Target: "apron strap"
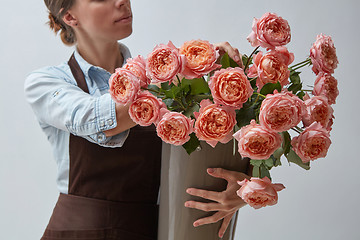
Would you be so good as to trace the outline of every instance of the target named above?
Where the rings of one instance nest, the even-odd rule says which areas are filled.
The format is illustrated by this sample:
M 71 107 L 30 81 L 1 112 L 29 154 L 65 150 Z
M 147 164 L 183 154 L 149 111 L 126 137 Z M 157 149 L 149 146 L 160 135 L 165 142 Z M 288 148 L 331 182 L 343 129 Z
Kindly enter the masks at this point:
M 85 76 L 78 63 L 75 58 L 74 53 L 73 53 L 68 62 L 68 64 L 75 79 L 79 88 L 81 88 L 84 92 L 89 93 L 88 87 L 86 83 Z

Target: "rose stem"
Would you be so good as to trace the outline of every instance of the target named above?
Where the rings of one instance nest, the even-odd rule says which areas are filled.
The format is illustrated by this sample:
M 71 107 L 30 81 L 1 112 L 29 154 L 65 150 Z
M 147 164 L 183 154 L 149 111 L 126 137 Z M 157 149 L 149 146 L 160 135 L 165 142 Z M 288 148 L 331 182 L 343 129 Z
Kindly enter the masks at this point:
M 264 98 L 266 98 L 266 96 L 262 94 L 256 92 L 253 94 L 258 94 L 256 95 L 260 96 Z
M 297 129 L 293 127 L 292 129 L 291 127 L 292 130 L 300 134 L 301 134 L 301 132 L 297 130 Z
M 258 50 L 260 46 L 259 46 L 257 47 L 256 47 L 247 59 L 247 61 L 244 68 L 244 70 L 245 72 L 250 63 L 250 60 L 253 54 Z
M 298 131 L 303 132 L 303 129 L 302 129 L 297 126 L 293 127 L 296 128 Z
M 294 71 L 305 66 L 309 64 L 311 64 L 311 59 L 309 58 L 308 57 L 305 61 L 301 62 L 290 67 L 288 68 L 292 71 Z
M 153 90 L 155 89 L 142 88 L 144 90 L 150 91 L 156 93 L 160 95 L 162 95 L 164 94 L 159 91 Z
M 179 84 L 181 84 L 181 82 L 178 75 L 176 75 L 177 79 Z
M 292 68 L 307 62 L 310 62 L 308 61 L 312 59 L 309 57 L 307 59 L 292 66 L 289 68 Z

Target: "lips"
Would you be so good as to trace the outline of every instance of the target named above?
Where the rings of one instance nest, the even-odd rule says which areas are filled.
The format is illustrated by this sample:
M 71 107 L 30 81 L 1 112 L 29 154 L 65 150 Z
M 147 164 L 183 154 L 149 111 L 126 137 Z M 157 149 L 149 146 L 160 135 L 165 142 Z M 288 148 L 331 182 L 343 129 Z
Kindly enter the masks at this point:
M 132 14 L 127 14 L 123 16 L 116 19 L 115 22 L 115 23 L 122 22 L 128 22 L 132 20 Z

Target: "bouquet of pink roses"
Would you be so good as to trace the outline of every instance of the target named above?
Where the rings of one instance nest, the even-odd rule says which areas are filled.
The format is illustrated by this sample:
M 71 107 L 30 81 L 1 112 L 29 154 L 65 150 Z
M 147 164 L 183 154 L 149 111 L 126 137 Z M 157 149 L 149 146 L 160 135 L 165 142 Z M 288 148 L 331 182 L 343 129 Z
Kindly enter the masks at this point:
M 238 152 L 244 157 L 248 157 L 253 168 L 252 178 L 238 183 L 242 186 L 237 194 L 252 207 L 257 208 L 277 203 L 277 192 L 283 189 L 284 185 L 271 183 L 270 169 L 281 165 L 280 159 L 284 155 L 289 163 L 294 163 L 307 170 L 310 169 L 310 161 L 326 156 L 331 142 L 329 133 L 333 122 L 333 110 L 331 106 L 335 101 L 338 94 L 337 81 L 332 75 L 338 63 L 335 48 L 331 37 L 322 34 L 318 36 L 310 51 L 309 59 L 291 66 L 295 56 L 284 46 L 291 41 L 290 27 L 287 21 L 273 13 L 266 13 L 259 19 L 255 19 L 248 40 L 255 49 L 249 56 L 243 55 L 243 66 L 239 66 L 226 53 L 218 63 L 219 54 L 215 47 L 207 41 L 201 40 L 186 41 L 179 49 L 170 42 L 166 45 L 160 44 L 145 58 L 141 56 L 128 60 L 126 65 L 116 70 L 110 79 L 110 94 L 117 103 L 130 104 L 129 114 L 133 121 L 142 126 L 155 124 L 158 136 L 165 142 L 176 145 L 182 145 L 189 154 L 200 147 L 200 141 L 205 141 L 214 148 L 218 142 L 226 143 L 233 139 L 238 140 Z M 313 72 L 317 75 L 313 89 L 308 90 L 303 88 L 298 69 L 312 65 Z M 291 137 L 290 130 L 297 136 Z M 264 52 L 257 49 L 264 48 Z

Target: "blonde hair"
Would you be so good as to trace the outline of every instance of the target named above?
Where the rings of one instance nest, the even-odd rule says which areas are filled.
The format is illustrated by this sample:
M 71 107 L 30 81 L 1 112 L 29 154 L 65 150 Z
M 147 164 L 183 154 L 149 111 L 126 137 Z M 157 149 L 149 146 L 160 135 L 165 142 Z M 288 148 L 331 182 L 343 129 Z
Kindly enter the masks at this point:
M 55 33 L 56 35 L 60 30 L 60 34 L 62 42 L 66 45 L 70 46 L 75 44 L 76 42 L 76 37 L 73 28 L 66 24 L 62 19 L 66 12 L 74 5 L 75 1 L 76 0 L 44 0 L 45 3 L 49 11 L 49 21 L 48 23 L 50 27 Z

